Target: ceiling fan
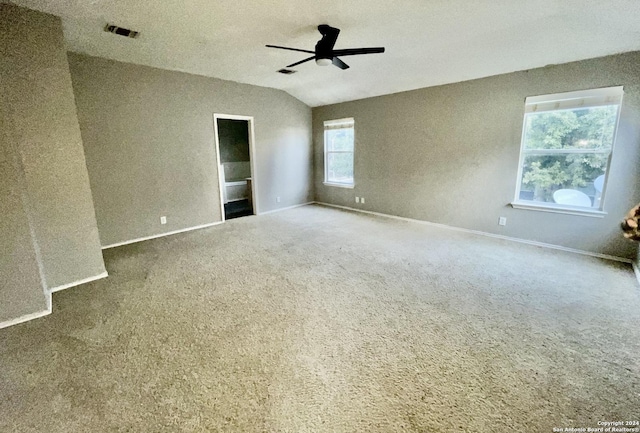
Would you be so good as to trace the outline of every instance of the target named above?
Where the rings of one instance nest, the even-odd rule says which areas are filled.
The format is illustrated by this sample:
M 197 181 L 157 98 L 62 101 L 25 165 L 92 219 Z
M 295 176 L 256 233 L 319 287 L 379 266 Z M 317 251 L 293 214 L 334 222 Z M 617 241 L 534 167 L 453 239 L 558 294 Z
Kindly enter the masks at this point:
M 272 45 L 266 45 L 266 47 L 296 51 L 313 54 L 312 56 L 287 66 L 287 69 L 315 59 L 316 64 L 320 66 L 325 66 L 332 64 L 344 70 L 350 67 L 337 56 L 345 56 L 367 54 L 384 53 L 385 47 L 365 48 L 359 48 L 341 49 L 335 50 L 333 49 L 340 31 L 339 29 L 323 24 L 318 26 L 318 31 L 322 34 L 322 38 L 318 42 L 315 47 L 315 51 Z

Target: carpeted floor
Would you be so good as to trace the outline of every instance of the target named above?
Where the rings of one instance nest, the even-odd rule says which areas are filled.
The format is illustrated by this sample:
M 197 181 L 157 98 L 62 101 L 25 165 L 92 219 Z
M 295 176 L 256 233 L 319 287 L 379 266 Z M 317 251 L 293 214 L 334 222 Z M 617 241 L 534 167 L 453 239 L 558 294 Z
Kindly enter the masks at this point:
M 110 278 L 54 294 L 53 315 L 0 331 L 0 432 L 392 432 L 551 432 L 554 427 L 597 427 L 597 422 L 640 419 L 640 290 L 629 266 L 592 258 L 406 222 L 356 214 L 318 206 L 307 206 L 269 215 L 231 220 L 223 225 L 104 251 Z

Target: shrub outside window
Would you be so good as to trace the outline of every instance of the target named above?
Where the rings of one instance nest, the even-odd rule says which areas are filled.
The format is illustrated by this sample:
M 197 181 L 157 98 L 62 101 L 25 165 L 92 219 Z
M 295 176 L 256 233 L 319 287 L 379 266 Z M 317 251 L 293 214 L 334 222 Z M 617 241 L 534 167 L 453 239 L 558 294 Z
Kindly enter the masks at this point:
M 325 184 L 336 186 L 349 187 L 353 187 L 354 183 L 354 118 L 348 118 L 346 119 L 333 120 L 324 122 L 324 148 Z
M 532 97 L 526 99 L 518 178 L 514 207 L 519 207 L 552 211 L 566 210 L 581 214 L 603 214 L 604 197 L 609 173 L 609 167 L 615 138 L 623 92 L 622 87 L 608 88 Z

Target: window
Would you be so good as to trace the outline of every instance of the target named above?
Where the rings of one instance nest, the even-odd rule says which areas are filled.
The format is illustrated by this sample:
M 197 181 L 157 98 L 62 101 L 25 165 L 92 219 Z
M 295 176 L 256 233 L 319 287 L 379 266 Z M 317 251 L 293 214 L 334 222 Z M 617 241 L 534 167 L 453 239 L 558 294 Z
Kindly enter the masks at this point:
M 604 216 L 603 206 L 611 156 L 615 138 L 623 92 L 621 87 L 607 88 L 526 98 L 517 188 L 513 207 L 595 216 Z
M 325 184 L 352 188 L 354 184 L 354 118 L 346 118 L 348 119 L 333 120 L 324 122 L 324 138 Z

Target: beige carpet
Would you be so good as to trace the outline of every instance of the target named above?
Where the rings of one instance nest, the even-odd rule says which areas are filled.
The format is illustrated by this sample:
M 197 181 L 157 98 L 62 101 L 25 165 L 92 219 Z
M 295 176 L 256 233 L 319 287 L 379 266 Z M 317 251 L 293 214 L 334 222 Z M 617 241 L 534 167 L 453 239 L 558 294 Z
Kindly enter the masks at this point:
M 437 432 L 551 432 L 553 427 L 596 427 L 599 420 L 640 419 L 640 290 L 628 265 L 405 222 L 361 215 L 318 206 L 308 206 L 269 215 L 232 220 L 220 226 L 105 251 L 110 278 L 55 294 L 53 315 L 0 331 L 0 432 L 381 432 L 404 431 Z

